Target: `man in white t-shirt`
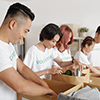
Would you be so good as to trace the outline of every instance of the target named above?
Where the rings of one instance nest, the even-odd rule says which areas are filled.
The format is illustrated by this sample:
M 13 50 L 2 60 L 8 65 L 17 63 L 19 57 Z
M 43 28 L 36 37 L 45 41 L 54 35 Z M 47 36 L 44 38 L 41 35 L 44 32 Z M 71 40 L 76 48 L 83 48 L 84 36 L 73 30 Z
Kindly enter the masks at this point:
M 45 82 L 41 79 L 29 68 L 19 59 L 13 46 L 12 43 L 15 44 L 22 39 L 27 37 L 27 33 L 29 32 L 32 22 L 33 21 L 35 16 L 34 15 L 32 11 L 27 7 L 22 4 L 18 3 L 13 3 L 9 8 L 2 24 L 0 28 L 0 100 L 17 100 L 16 92 L 27 95 L 32 96 L 37 96 L 47 94 L 51 94 L 57 96 L 56 93 L 51 90 Z
M 92 51 L 86 55 L 88 55 L 88 58 L 92 66 L 97 67 L 95 68 L 100 69 L 100 26 L 99 26 L 96 31 L 94 39 L 95 39 L 95 45 L 93 49 L 93 51 Z

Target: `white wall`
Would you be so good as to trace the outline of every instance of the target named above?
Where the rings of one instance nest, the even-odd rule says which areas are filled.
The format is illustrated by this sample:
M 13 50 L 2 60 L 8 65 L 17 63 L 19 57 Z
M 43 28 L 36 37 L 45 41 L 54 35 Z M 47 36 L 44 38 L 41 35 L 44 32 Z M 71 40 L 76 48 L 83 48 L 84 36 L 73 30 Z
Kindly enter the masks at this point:
M 61 24 L 65 24 L 70 23 L 78 24 L 81 26 L 79 27 L 84 27 L 84 26 L 89 28 L 89 35 L 94 33 L 98 25 L 100 25 L 99 18 L 100 20 L 100 0 L 19 0 L 21 2 L 29 6 L 35 14 L 36 15 L 35 22 L 34 20 L 31 28 L 31 32 L 28 35 L 27 39 L 26 40 L 26 52 L 28 48 L 34 44 L 36 44 L 38 42 L 39 34 L 44 25 L 51 22 L 55 23 L 60 26 Z M 1 22 L 6 10 L 9 5 L 7 4 L 10 4 L 18 0 L 1 0 L 0 1 L 0 10 L 1 14 L 0 21 Z M 3 3 L 5 4 L 2 4 Z
M 8 9 L 9 3 L 9 2 L 2 0 L 0 0 L 0 26 L 4 18 L 6 13 L 6 9 Z

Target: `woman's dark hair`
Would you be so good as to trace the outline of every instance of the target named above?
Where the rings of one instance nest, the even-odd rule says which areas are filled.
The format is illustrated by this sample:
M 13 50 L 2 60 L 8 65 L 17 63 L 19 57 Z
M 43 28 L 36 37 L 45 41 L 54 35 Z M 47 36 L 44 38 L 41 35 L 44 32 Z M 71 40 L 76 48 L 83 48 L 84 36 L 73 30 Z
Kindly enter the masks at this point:
M 56 25 L 52 23 L 51 23 L 47 25 L 42 29 L 42 30 L 40 34 L 40 38 L 39 39 L 40 41 L 44 41 L 44 39 L 51 40 L 55 37 L 54 36 L 58 34 L 60 37 L 59 42 L 62 36 L 62 34 L 59 27 Z
M 12 17 L 23 15 L 24 17 L 22 18 L 27 17 L 29 17 L 31 20 L 32 22 L 34 20 L 35 16 L 33 12 L 26 6 L 22 4 L 18 3 L 13 3 L 15 4 L 12 4 L 9 8 L 5 17 L 5 20 L 8 16 L 8 14 L 11 18 Z
M 87 36 L 83 41 L 81 44 L 81 48 L 85 47 L 86 44 L 88 44 L 88 46 L 92 45 L 93 42 L 95 42 L 94 38 L 90 37 L 92 36 Z
M 99 25 L 96 31 L 96 33 L 100 34 L 100 27 Z

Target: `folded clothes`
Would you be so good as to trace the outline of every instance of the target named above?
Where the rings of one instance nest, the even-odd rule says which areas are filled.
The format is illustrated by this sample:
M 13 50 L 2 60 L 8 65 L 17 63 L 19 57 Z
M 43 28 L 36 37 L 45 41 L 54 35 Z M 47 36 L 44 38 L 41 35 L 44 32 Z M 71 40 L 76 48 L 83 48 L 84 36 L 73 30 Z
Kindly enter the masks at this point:
M 63 93 L 61 93 L 58 95 L 58 100 L 100 100 L 100 93 L 99 90 L 96 87 L 95 88 L 91 88 L 92 87 L 87 86 L 79 90 L 77 90 L 72 92 L 70 94 L 67 95 L 64 95 Z M 59 98 L 62 98 L 62 99 L 59 99 Z M 72 98 L 72 99 L 71 99 Z M 74 99 L 73 99 L 74 98 Z
M 88 100 L 86 99 L 77 98 L 72 96 L 68 96 L 62 93 L 60 93 L 57 98 L 57 100 Z
M 73 93 L 73 97 L 84 98 L 84 99 L 93 100 L 100 100 L 100 95 L 99 90 L 95 87 L 96 88 L 92 88 L 88 86 L 85 87 Z

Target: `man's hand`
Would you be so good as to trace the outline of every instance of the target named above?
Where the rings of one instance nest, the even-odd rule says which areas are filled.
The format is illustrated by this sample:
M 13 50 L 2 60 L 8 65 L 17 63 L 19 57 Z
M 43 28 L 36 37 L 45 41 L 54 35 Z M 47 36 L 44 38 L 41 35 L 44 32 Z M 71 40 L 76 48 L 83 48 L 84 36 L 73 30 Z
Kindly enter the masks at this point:
M 43 80 L 43 82 L 42 80 L 40 85 L 44 87 L 49 88 L 48 84 Z
M 55 97 L 57 97 L 57 95 L 54 91 L 50 89 L 51 92 L 47 94 L 50 94 L 54 96 Z

